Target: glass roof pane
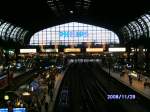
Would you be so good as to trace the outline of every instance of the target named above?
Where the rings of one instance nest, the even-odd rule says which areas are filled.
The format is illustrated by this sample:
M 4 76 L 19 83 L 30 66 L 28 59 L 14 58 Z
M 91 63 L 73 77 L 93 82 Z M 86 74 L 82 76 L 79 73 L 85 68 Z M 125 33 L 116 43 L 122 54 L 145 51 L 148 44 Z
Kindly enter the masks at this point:
M 150 21 L 150 15 L 148 14 L 144 15 L 149 18 Z
M 143 33 L 143 32 L 140 26 L 136 21 L 135 23 L 136 27 L 137 27 L 140 34 L 141 36 Z
M 147 29 L 142 19 L 139 18 L 138 21 L 142 28 L 144 32 L 143 33 L 146 37 L 147 35 Z
M 6 36 L 8 39 L 14 27 L 12 24 L 8 29 L 7 32 Z
M 7 27 L 8 23 L 7 22 L 3 23 L 0 27 L 0 36 L 4 41 L 5 39 L 5 37 L 4 37 L 6 29 L 5 28 L 6 25 Z
M 11 33 L 10 38 L 13 38 L 11 39 L 16 38 L 14 35 L 14 34 L 17 29 L 17 27 L 15 27 Z
M 1 33 L 3 29 L 7 23 L 6 22 L 4 23 L 0 26 L 0 35 L 1 37 Z
M 148 27 L 149 36 L 150 38 L 150 15 L 146 14 L 144 16 L 146 23 Z
M 18 27 L 17 27 L 13 35 L 16 39 L 17 37 L 17 35 L 18 31 L 22 28 Z
M 146 32 L 146 27 L 144 23 L 141 19 L 138 19 L 138 20 L 142 26 L 145 32 Z
M 23 29 L 21 29 L 18 31 L 17 38 L 17 39 L 21 37 L 21 33 L 23 32 Z

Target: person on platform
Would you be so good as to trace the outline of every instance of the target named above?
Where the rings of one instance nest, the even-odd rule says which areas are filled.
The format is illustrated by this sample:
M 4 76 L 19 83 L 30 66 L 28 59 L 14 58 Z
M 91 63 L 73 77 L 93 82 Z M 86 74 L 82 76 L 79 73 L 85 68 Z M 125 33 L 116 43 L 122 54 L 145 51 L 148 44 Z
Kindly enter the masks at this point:
M 132 85 L 132 76 L 130 75 L 128 75 L 129 80 L 129 84 Z
M 44 95 L 46 96 L 45 99 L 45 112 L 48 112 L 48 107 L 50 99 L 49 98 L 48 94 Z

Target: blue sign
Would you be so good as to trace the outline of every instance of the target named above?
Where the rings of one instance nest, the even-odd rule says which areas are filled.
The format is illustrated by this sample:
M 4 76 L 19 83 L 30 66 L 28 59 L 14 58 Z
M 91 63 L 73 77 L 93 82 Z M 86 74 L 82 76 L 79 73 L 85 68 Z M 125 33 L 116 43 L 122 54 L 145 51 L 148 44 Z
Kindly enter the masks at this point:
M 13 112 L 26 112 L 26 108 L 13 108 Z
M 1 107 L 0 112 L 8 112 L 8 108 L 2 108 Z
M 84 31 L 60 31 L 59 33 L 59 37 L 87 37 L 88 36 L 88 32 Z
M 13 108 L 13 112 L 26 112 L 26 108 Z M 8 112 L 8 108 L 2 108 L 1 107 L 0 112 Z

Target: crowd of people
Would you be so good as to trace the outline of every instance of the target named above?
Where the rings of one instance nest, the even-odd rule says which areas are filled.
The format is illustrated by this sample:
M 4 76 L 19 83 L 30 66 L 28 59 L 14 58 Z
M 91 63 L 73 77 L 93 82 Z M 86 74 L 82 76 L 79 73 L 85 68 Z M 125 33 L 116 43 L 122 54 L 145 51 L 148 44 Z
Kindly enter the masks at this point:
M 53 99 L 53 96 L 55 83 L 56 77 L 58 74 L 57 69 L 53 68 L 52 68 L 50 69 L 49 69 L 43 73 L 39 75 L 38 80 L 40 86 L 38 90 L 36 92 L 38 98 L 38 102 L 37 104 L 39 112 L 42 112 L 41 109 L 42 111 L 44 106 L 45 112 L 49 111 L 48 110 L 48 106 L 51 100 L 52 103 Z
M 37 74 L 37 75 L 29 85 L 29 88 L 24 91 L 28 91 L 30 94 L 30 95 L 22 97 L 24 102 L 24 106 L 22 106 L 26 108 L 28 112 L 48 112 L 49 105 L 52 101 L 53 103 L 54 86 L 55 88 L 56 77 L 58 76 L 58 72 L 56 68 L 57 67 L 54 67 L 50 68 L 39 74 Z M 22 92 L 21 93 L 22 95 Z
M 143 81 L 144 83 L 144 88 L 148 85 L 149 87 L 150 84 L 148 80 L 148 77 L 143 75 L 142 72 L 139 72 L 128 70 L 126 66 L 125 65 L 124 69 L 123 69 L 121 74 L 120 75 L 120 76 L 124 76 L 126 73 L 128 76 L 129 84 L 132 85 L 133 83 L 133 81 L 134 79 L 139 81 Z M 135 74 L 135 76 L 132 76 L 131 73 L 132 71 L 132 74 Z

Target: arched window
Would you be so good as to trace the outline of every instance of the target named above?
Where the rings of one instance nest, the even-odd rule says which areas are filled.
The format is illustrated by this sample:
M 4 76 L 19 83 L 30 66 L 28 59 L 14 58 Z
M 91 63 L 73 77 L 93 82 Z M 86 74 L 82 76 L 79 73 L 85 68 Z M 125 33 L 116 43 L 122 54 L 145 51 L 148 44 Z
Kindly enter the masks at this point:
M 77 22 L 72 22 L 68 23 L 60 25 L 45 29 L 36 33 L 31 37 L 30 41 L 30 45 L 67 45 L 74 44 L 74 45 L 83 43 L 84 42 L 88 42 L 96 44 L 110 44 L 108 43 L 115 44 L 119 44 L 119 39 L 117 35 L 113 32 L 107 29 L 91 25 L 79 23 Z

